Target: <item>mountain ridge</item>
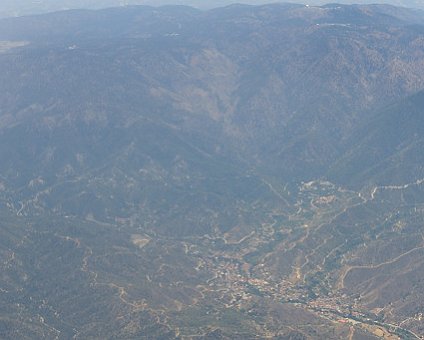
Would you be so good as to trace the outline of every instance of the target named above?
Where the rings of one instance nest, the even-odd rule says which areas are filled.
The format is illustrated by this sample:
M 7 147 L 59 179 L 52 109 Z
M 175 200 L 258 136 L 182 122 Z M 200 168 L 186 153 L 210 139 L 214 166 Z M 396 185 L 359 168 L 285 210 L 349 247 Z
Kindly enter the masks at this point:
M 227 6 L 232 3 L 226 0 L 216 1 L 198 1 L 194 0 L 168 1 L 130 0 L 126 1 L 116 0 L 101 0 L 88 2 L 83 0 L 77 1 L 63 1 L 59 4 L 56 2 L 45 0 L 35 3 L 28 4 L 22 1 L 9 1 L 5 0 L 0 8 L 0 17 L 13 17 L 27 15 L 40 14 L 44 12 L 49 12 L 63 10 L 82 8 L 87 8 L 96 9 L 121 6 L 142 5 L 159 6 L 176 4 L 194 7 L 206 10 L 208 9 Z M 389 4 L 398 6 L 423 9 L 422 3 L 418 0 L 379 0 L 372 3 Z M 292 3 L 305 4 L 312 6 L 316 6 L 323 5 L 329 2 L 321 0 L 309 0 L 299 1 L 293 0 Z M 253 5 L 259 5 L 268 3 L 271 1 L 249 0 L 244 0 L 243 3 Z M 371 2 L 365 0 L 353 2 L 348 0 L 340 0 L 339 3 L 346 4 L 358 3 L 363 5 Z

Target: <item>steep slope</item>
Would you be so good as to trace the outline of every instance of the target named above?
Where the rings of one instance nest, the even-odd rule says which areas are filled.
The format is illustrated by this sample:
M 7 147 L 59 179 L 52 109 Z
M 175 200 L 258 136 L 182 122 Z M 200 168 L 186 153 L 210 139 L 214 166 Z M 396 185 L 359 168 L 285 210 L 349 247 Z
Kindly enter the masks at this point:
M 424 139 L 424 93 L 420 92 L 380 111 L 368 121 L 359 127 L 352 133 L 352 137 L 346 141 L 345 146 L 348 150 L 335 164 L 330 171 L 329 177 L 334 178 L 341 182 L 355 186 L 365 183 L 381 185 L 398 185 L 419 179 L 424 178 L 423 168 L 424 160 L 422 153 Z
M 341 151 L 338 143 L 369 111 L 387 102 L 415 92 L 423 87 L 422 25 L 413 24 L 423 19 L 417 13 L 405 10 L 397 12 L 386 6 L 328 6 L 311 8 L 299 5 L 271 5 L 259 7 L 236 6 L 205 12 L 182 7 L 168 7 L 159 10 L 147 7 L 106 10 L 96 12 L 80 11 L 4 21 L 0 23 L 2 40 L 29 44 L 2 55 L 2 68 L 8 69 L 2 76 L 2 112 L 16 117 L 15 112 L 32 110 L 37 103 L 43 115 L 49 107 L 60 115 L 66 110 L 74 117 L 88 116 L 96 124 L 115 124 L 117 111 L 128 121 L 141 115 L 160 113 L 166 122 L 179 125 L 186 124 L 188 130 L 195 131 L 211 123 L 225 145 L 252 166 L 265 163 L 265 171 L 283 180 L 313 178 L 325 171 L 327 164 L 335 160 Z

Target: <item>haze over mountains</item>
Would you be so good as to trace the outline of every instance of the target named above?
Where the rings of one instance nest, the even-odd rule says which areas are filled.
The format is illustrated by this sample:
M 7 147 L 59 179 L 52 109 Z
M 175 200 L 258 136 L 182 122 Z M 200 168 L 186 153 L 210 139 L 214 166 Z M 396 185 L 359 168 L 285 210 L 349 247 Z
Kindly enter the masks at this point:
M 97 10 L 78 10 L 0 20 L 0 246 L 0 338 L 163 338 L 248 339 L 272 337 L 286 339 L 323 338 L 331 339 L 388 337 L 415 338 L 423 337 L 424 289 L 423 186 L 424 66 L 424 12 L 385 5 L 327 5 L 316 7 L 293 4 L 277 4 L 258 6 L 237 5 L 205 11 L 183 6 L 152 7 L 138 6 Z
M 241 1 L 221 0 L 127 0 L 62 0 L 58 1 L 54 0 L 40 0 L 36 1 L 20 0 L 3 0 L 0 5 L 0 17 L 9 17 L 44 13 L 48 12 L 72 9 L 97 9 L 120 6 L 143 5 L 155 6 L 172 5 L 180 5 L 189 6 L 201 9 L 209 9 L 227 6 L 236 3 L 258 5 L 270 3 L 270 1 L 262 0 L 245 0 Z M 341 0 L 336 3 L 347 4 L 388 4 L 405 7 L 414 8 L 419 8 L 424 9 L 424 5 L 421 0 L 358 0 L 354 1 L 350 0 Z M 313 5 L 323 5 L 329 2 L 324 0 L 293 0 L 286 2 Z

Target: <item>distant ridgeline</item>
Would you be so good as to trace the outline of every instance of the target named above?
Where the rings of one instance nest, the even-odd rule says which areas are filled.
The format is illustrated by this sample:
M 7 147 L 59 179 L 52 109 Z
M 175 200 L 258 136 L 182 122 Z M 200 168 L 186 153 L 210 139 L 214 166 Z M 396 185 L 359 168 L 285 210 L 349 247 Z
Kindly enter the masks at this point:
M 62 0 L 60 1 L 52 0 L 30 1 L 24 0 L 3 0 L 0 5 L 0 18 L 5 17 L 14 17 L 26 15 L 32 15 L 72 9 L 98 9 L 122 6 L 147 5 L 152 6 L 177 5 L 189 6 L 201 9 L 210 9 L 222 7 L 237 3 L 253 5 L 263 5 L 273 2 L 266 0 L 245 0 L 241 1 L 221 0 L 150 0 Z M 363 0 L 358 0 L 354 1 L 348 0 L 340 0 L 336 3 L 345 4 L 367 4 L 371 3 L 380 4 L 385 4 L 410 8 L 424 9 L 424 5 L 421 0 L 377 0 L 373 1 Z M 329 3 L 329 1 L 321 0 L 293 0 L 289 3 L 294 3 L 312 5 L 323 5 Z

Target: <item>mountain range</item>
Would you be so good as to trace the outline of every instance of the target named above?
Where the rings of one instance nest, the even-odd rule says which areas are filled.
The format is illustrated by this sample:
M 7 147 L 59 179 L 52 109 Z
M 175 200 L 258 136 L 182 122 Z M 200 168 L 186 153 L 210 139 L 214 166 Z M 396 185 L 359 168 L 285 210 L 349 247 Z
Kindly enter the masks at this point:
M 97 9 L 122 6 L 143 5 L 153 6 L 176 5 L 190 6 L 201 9 L 209 9 L 222 7 L 230 5 L 234 3 L 238 3 L 254 5 L 261 5 L 269 3 L 265 0 L 246 0 L 233 2 L 228 0 L 217 0 L 213 1 L 209 0 L 143 0 L 61 0 L 60 2 L 52 0 L 40 0 L 36 1 L 16 0 L 3 0 L 0 6 L 0 17 L 13 17 L 25 15 L 32 15 L 56 11 L 74 9 Z M 361 0 L 354 1 L 348 0 L 341 0 L 337 3 L 346 4 L 386 4 L 404 7 L 424 9 L 424 7 L 421 0 L 375 0 L 377 1 Z M 293 0 L 287 2 L 311 5 L 323 5 L 328 2 L 324 0 Z
M 273 338 L 290 339 L 319 338 L 418 338 L 424 335 L 423 324 L 423 193 L 424 41 L 424 12 L 387 5 L 325 5 L 274 4 L 258 6 L 236 5 L 204 11 L 186 6 L 132 6 L 94 10 L 75 10 L 0 20 L 0 253 L 0 338 L 170 338 L 239 339 Z

